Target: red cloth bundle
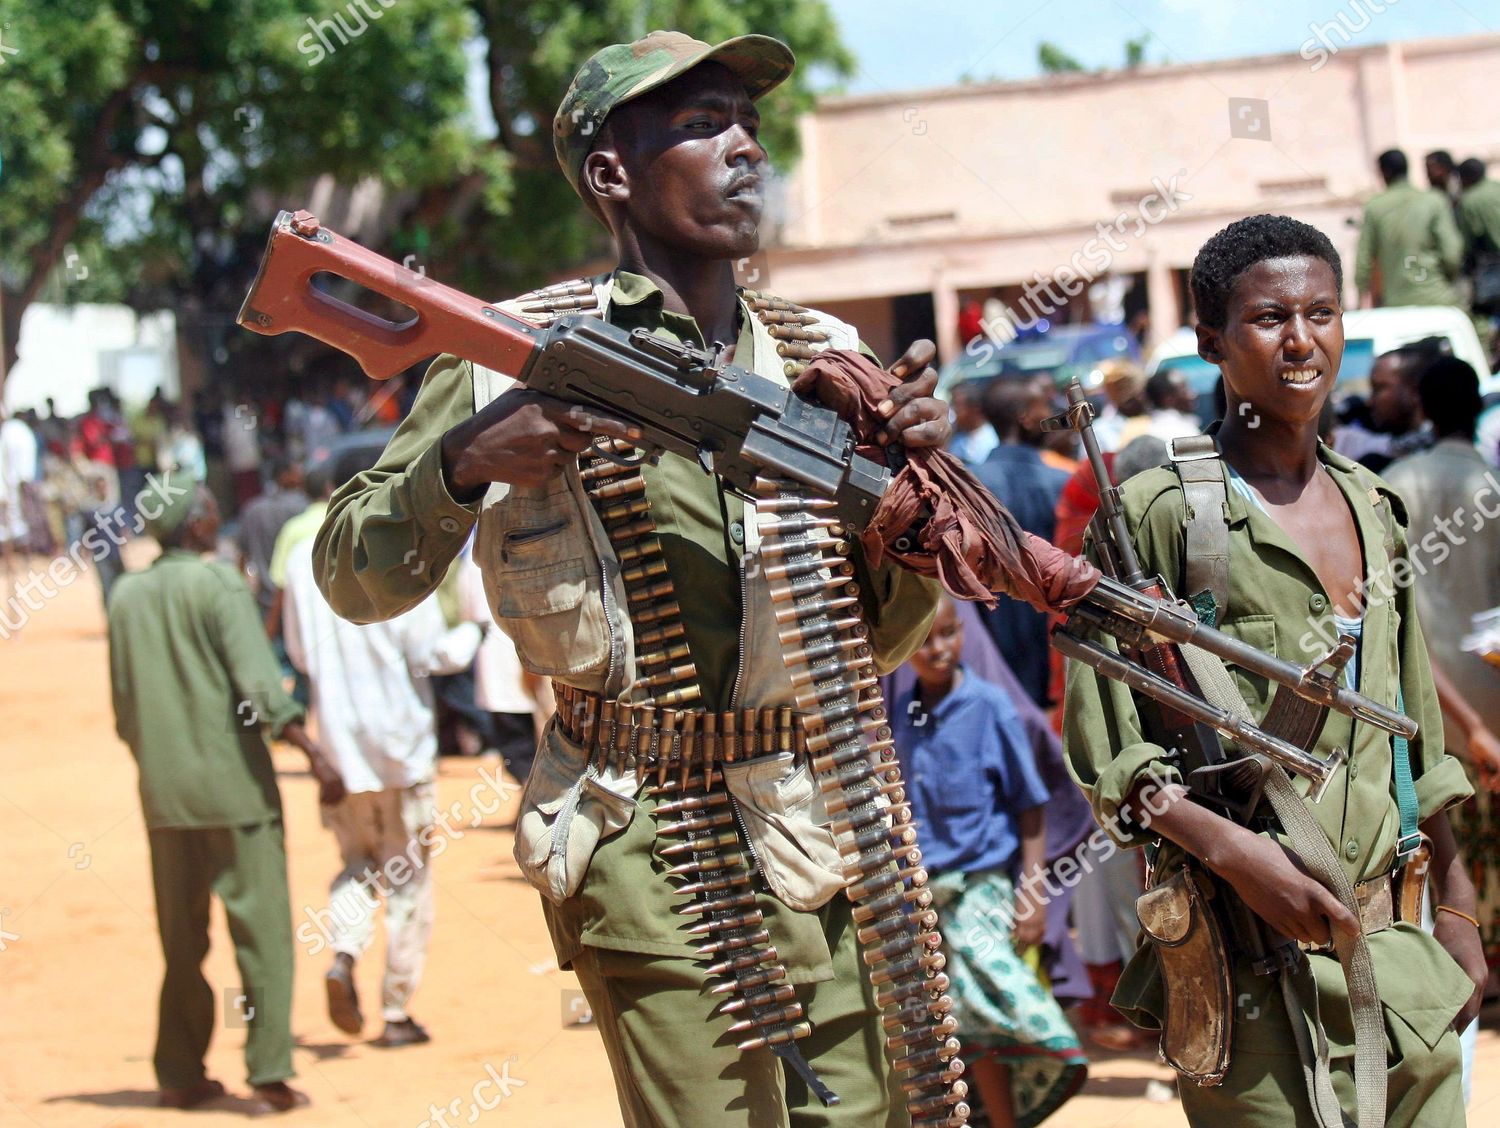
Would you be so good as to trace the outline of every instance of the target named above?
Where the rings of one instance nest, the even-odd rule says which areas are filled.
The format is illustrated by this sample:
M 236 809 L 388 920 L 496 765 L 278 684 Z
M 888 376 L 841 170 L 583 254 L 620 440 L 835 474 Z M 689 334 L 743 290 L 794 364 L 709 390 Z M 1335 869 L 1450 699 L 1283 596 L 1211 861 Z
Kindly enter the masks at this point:
M 958 459 L 945 450 L 905 449 L 906 464 L 897 472 L 861 538 L 871 564 L 878 565 L 886 554 L 917 573 L 937 578 L 954 597 L 995 606 L 995 592 L 1015 597 L 1042 611 L 1063 611 L 1075 605 L 1095 587 L 1101 575 L 1094 566 L 1027 532 Z M 900 381 L 856 351 L 829 349 L 818 354 L 794 382 L 793 390 L 830 408 L 854 428 L 861 454 L 885 462 L 885 450 L 873 441 L 886 422 L 876 410 Z M 926 513 L 929 517 L 917 532 L 917 545 L 899 551 L 894 547 Z

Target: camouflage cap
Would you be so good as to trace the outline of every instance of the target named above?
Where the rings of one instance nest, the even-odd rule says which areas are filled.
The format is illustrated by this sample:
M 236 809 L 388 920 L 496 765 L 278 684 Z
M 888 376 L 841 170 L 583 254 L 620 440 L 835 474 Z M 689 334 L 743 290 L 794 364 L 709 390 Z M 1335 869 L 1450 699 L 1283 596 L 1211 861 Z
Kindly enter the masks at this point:
M 743 81 L 751 99 L 757 99 L 789 77 L 795 66 L 795 56 L 785 44 L 766 35 L 740 35 L 713 46 L 677 31 L 655 31 L 632 43 L 610 45 L 596 52 L 575 75 L 552 122 L 555 155 L 574 188 L 593 207 L 591 197 L 580 188 L 581 169 L 606 118 L 615 107 L 655 89 L 705 61 L 720 62 Z

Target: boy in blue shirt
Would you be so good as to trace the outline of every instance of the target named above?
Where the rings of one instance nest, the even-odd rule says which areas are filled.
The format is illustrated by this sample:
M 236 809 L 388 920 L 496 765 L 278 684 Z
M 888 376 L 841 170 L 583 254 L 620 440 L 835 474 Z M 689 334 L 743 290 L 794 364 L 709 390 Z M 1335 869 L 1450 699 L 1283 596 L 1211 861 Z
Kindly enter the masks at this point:
M 953 1010 L 975 1085 L 994 1128 L 1039 1124 L 1079 1089 L 1086 1075 L 1086 1062 L 1075 1032 L 1023 953 L 1039 945 L 1047 922 L 1040 873 L 1046 856 L 1043 806 L 1049 796 L 1012 703 L 1001 689 L 966 673 L 959 663 L 964 632 L 951 599 L 943 599 L 925 644 L 911 658 L 917 685 L 898 700 L 892 727 L 914 819 L 922 833 L 924 865 L 934 877 L 931 886 L 947 953 Z M 1025 903 L 1018 905 L 1017 882 L 1026 890 Z

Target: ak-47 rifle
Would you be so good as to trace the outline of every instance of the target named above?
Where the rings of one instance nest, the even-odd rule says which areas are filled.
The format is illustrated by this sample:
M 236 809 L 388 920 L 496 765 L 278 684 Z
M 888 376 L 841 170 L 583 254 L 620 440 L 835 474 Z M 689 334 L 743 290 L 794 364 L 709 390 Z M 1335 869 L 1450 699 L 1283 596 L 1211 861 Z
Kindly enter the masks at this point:
M 748 498 L 765 476 L 783 476 L 833 501 L 836 516 L 854 530 L 865 528 L 892 477 L 888 467 L 856 453 L 856 435 L 838 415 L 747 369 L 724 363 L 717 352 L 664 340 L 644 330 L 625 331 L 593 316 L 565 315 L 545 330 L 511 317 L 476 298 L 411 271 L 322 227 L 316 218 L 303 211 L 278 215 L 258 274 L 237 318 L 239 324 L 265 336 L 300 331 L 354 357 L 371 377 L 384 380 L 438 353 L 449 353 L 512 377 L 534 391 L 608 412 L 640 428 L 641 459 L 654 459 L 667 450 L 694 461 Z M 1202 624 L 1191 609 L 1106 574 L 1071 614 L 1134 648 L 1159 641 L 1200 647 L 1305 699 L 1319 712 L 1333 708 L 1402 736 L 1415 734 L 1415 725 L 1402 715 L 1319 674 L 1263 652 Z M 1204 701 L 1193 689 L 1124 659 L 1091 640 L 1067 638 L 1059 647 L 1102 671 L 1311 780 L 1317 795 L 1338 766 Z M 399 323 L 363 311 L 312 285 L 314 276 L 326 271 L 413 309 L 414 316 Z M 607 447 L 594 447 L 602 457 L 619 460 Z

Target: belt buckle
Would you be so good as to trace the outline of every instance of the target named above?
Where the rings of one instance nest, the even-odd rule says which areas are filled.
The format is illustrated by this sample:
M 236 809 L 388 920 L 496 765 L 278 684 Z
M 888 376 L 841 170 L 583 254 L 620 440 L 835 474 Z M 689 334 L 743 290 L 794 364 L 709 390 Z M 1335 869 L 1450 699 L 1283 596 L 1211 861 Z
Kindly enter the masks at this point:
M 1424 836 L 1421 831 L 1417 830 L 1410 834 L 1399 838 L 1396 847 L 1396 858 L 1398 865 L 1402 864 L 1422 847 Z

